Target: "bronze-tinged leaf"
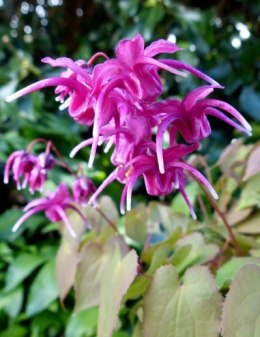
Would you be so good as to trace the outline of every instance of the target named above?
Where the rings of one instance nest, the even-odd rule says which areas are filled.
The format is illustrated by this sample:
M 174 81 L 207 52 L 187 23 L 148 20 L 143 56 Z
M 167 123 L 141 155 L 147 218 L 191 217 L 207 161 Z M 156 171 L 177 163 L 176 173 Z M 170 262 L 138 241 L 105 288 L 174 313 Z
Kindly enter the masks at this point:
M 246 181 L 256 174 L 260 173 L 260 144 L 258 144 L 253 150 L 250 154 L 246 164 L 246 169 L 243 177 L 243 181 Z
M 121 254 L 117 246 L 115 248 L 111 256 L 106 256 L 105 267 L 101 283 L 100 302 L 99 307 L 98 328 L 97 337 L 111 337 L 116 325 L 118 319 L 118 315 L 123 297 L 129 287 L 137 274 L 138 261 L 138 257 L 135 251 L 132 250 L 122 258 Z

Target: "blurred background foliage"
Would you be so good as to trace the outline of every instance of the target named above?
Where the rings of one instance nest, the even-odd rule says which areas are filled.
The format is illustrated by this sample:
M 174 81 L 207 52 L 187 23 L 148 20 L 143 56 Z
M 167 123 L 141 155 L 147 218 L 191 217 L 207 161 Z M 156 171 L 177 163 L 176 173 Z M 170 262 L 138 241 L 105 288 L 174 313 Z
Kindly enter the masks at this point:
M 119 39 L 141 33 L 147 43 L 159 38 L 165 38 L 180 45 L 183 49 L 176 57 L 198 68 L 214 78 L 226 87 L 216 95 L 230 103 L 243 113 L 253 127 L 253 136 L 246 143 L 254 143 L 259 139 L 260 131 L 260 1 L 252 0 L 178 0 L 118 0 L 88 0 L 40 0 L 34 1 L 0 0 L 0 171 L 2 175 L 6 158 L 15 150 L 25 148 L 30 141 L 38 137 L 51 139 L 70 165 L 76 166 L 82 159 L 85 163 L 89 152 L 85 150 L 74 160 L 68 158 L 69 151 L 90 133 L 84 127 L 74 124 L 64 111 L 59 111 L 52 90 L 31 94 L 11 104 L 5 103 L 4 98 L 17 89 L 47 76 L 52 76 L 59 71 L 41 63 L 41 58 L 47 55 L 54 58 L 64 56 L 76 59 L 88 59 L 94 52 L 104 51 L 112 57 L 114 48 Z M 57 226 L 47 224 L 44 216 L 38 215 L 27 221 L 24 227 L 15 234 L 11 233 L 12 226 L 21 215 L 20 207 L 31 197 L 25 193 L 18 193 L 13 186 L 5 186 L 0 182 L 1 201 L 0 208 L 0 305 L 0 337 L 47 336 L 68 336 L 79 337 L 84 335 L 82 331 L 82 322 L 89 321 L 89 331 L 85 336 L 95 336 L 96 312 L 92 311 L 88 314 L 72 318 L 70 313 L 73 306 L 73 296 L 67 298 L 65 310 L 57 300 L 58 292 L 53 269 L 53 261 L 59 245 L 59 237 L 55 230 Z M 215 119 L 212 136 L 203 143 L 200 153 L 205 156 L 209 164 L 213 164 L 230 141 L 241 135 Z M 201 83 L 197 78 L 190 76 L 186 79 L 180 80 L 166 74 L 166 87 L 169 95 L 182 96 L 189 90 Z M 102 155 L 97 158 L 94 169 L 87 173 L 99 184 L 111 170 L 108 157 Z M 121 187 L 115 183 L 105 191 L 118 204 Z M 56 168 L 51 176 L 55 183 L 71 179 L 62 171 Z M 146 197 L 142 194 L 142 186 L 138 186 L 134 202 L 146 201 Z M 182 209 L 177 198 L 175 205 L 178 210 Z M 115 336 L 129 336 L 123 333 Z M 250 207 L 259 206 L 253 203 Z

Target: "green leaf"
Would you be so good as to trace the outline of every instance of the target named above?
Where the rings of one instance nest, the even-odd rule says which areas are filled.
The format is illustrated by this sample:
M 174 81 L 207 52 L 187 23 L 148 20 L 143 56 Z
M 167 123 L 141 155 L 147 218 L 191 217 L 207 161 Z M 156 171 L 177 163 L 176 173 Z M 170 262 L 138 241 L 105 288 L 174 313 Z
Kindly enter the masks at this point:
M 9 328 L 3 331 L 1 331 L 1 337 L 24 337 L 26 336 L 28 331 L 25 327 L 18 325 L 14 325 Z
M 179 273 L 183 272 L 187 268 L 194 265 L 198 265 L 207 262 L 211 260 L 217 255 L 219 251 L 219 247 L 214 244 L 206 244 L 201 233 L 195 232 L 179 240 L 176 245 L 177 249 L 176 254 L 181 255 L 185 253 L 181 261 L 177 256 L 178 263 L 176 264 L 176 268 Z M 185 249 L 182 247 L 187 247 Z M 174 262 L 174 255 L 173 260 Z M 179 251 L 182 250 L 182 252 Z
M 248 207 L 256 206 L 260 208 L 260 174 L 257 174 L 247 181 L 242 191 L 239 202 L 238 207 L 240 209 L 242 209 Z
M 260 266 L 260 259 L 249 257 L 235 257 L 223 265 L 221 267 L 217 272 L 216 279 L 217 283 L 220 288 L 227 288 L 239 270 L 245 265 L 250 263 L 254 263 Z
M 4 307 L 5 312 L 11 317 L 16 317 L 19 313 L 21 310 L 23 302 L 24 292 L 23 288 L 24 287 L 20 286 L 18 287 L 7 294 L 3 295 L 5 296 L 7 300 L 7 304 Z
M 173 266 L 164 266 L 157 270 L 154 276 L 149 289 L 144 298 L 144 314 L 143 323 L 144 337 L 217 337 L 219 329 L 219 322 L 221 307 L 221 298 L 216 285 L 214 279 L 206 267 L 195 267 L 188 270 L 184 277 L 183 285 L 179 284 L 177 272 Z
M 19 284 L 27 277 L 42 263 L 43 263 L 44 259 L 43 257 L 35 254 L 23 253 L 21 253 L 9 266 L 7 271 L 6 278 L 6 282 L 4 291 L 6 292 L 9 291 L 14 288 Z
M 139 205 L 130 211 L 126 213 L 125 220 L 125 226 L 126 234 L 132 239 L 140 243 L 144 244 L 147 234 L 147 210 L 145 205 L 143 204 L 139 204 Z
M 94 308 L 88 309 L 72 315 L 68 321 L 65 333 L 65 337 L 91 337 L 96 334 L 97 325 L 98 313 L 98 309 L 99 308 L 95 307 Z
M 26 312 L 29 317 L 36 314 L 47 308 L 54 300 L 58 298 L 59 293 L 55 275 L 55 268 L 54 261 L 50 261 L 41 268 L 33 282 L 31 287 L 29 293 L 28 301 L 26 307 Z
M 223 309 L 222 330 L 223 337 L 259 337 L 260 335 L 260 267 L 254 264 L 248 264 L 240 269 L 232 283 L 226 298 Z
M 171 249 L 175 247 L 177 241 L 182 235 L 182 229 L 179 227 L 177 227 L 175 231 L 171 233 L 171 235 L 165 240 L 157 244 L 155 244 L 149 247 L 147 250 L 143 251 L 141 258 L 145 263 L 151 263 L 151 261 L 155 252 L 161 247 L 167 245 L 171 248 Z
M 138 275 L 128 289 L 127 292 L 124 297 L 124 301 L 136 299 L 138 298 L 145 293 L 150 283 L 150 281 L 149 276 L 143 275 Z
M 130 251 L 122 260 L 118 247 L 115 247 L 112 256 L 107 256 L 105 265 L 104 276 L 102 280 L 98 324 L 98 330 L 97 337 L 111 337 L 116 324 L 121 302 L 124 295 L 137 274 L 138 260 L 137 254 L 134 250 Z

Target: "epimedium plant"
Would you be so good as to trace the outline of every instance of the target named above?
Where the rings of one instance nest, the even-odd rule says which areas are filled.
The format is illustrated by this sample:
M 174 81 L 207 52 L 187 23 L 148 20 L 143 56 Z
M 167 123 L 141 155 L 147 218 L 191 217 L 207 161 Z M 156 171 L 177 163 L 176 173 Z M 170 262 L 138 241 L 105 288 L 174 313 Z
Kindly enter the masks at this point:
M 258 244 L 234 233 L 227 216 L 236 206 L 230 207 L 231 196 L 240 186 L 243 179 L 252 180 L 260 174 L 249 159 L 258 147 L 244 151 L 243 163 L 248 163 L 246 168 L 240 165 L 235 184 L 224 171 L 222 179 L 230 179 L 227 192 L 229 199 L 224 208 L 216 203 L 217 194 L 208 179 L 186 157 L 198 149 L 201 140 L 209 136 L 211 132 L 208 116 L 216 117 L 248 135 L 252 132 L 250 126 L 237 110 L 225 102 L 207 97 L 211 93 L 223 87 L 205 74 L 185 63 L 172 59 L 154 59 L 156 55 L 179 52 L 178 46 L 165 40 L 157 40 L 145 48 L 143 38 L 139 34 L 132 39 L 124 39 L 116 46 L 116 58 L 110 58 L 101 51 L 86 61 L 81 60 L 75 61 L 64 57 L 54 60 L 48 57 L 42 60 L 52 66 L 67 68 L 60 76 L 42 80 L 8 97 L 8 101 L 49 86 L 54 86 L 61 109 L 68 108 L 69 115 L 78 123 L 92 128 L 92 137 L 82 142 L 71 151 L 72 157 L 85 146 L 91 146 L 88 167 L 92 167 L 98 147 L 105 145 L 105 153 L 111 150 L 111 162 L 115 168 L 97 189 L 80 167 L 76 171 L 65 162 L 52 142 L 39 139 L 32 142 L 27 149 L 14 152 L 7 160 L 4 177 L 7 184 L 11 172 L 18 188 L 29 188 L 31 193 L 38 191 L 42 193 L 47 176 L 56 163 L 74 176 L 71 190 L 63 181 L 53 192 L 45 191 L 42 197 L 32 200 L 24 209 L 25 213 L 13 226 L 14 231 L 36 213 L 44 211 L 47 218 L 52 222 L 63 223 L 65 227 L 60 226 L 62 239 L 56 260 L 56 270 L 59 296 L 63 304 L 72 286 L 75 291 L 75 315 L 70 320 L 66 334 L 72 336 L 73 326 L 79 322 L 92 321 L 89 325 L 83 323 L 81 336 L 111 337 L 116 329 L 117 336 L 206 336 L 253 336 L 254 331 L 258 331 L 259 309 L 248 324 L 246 317 L 238 322 L 233 310 L 245 315 L 244 307 L 253 306 L 257 297 L 248 299 L 249 294 L 257 294 L 259 287 L 256 281 L 259 273 L 257 256 Z M 182 99 L 172 98 L 163 98 L 163 82 L 159 74 L 160 69 L 185 78 L 187 72 L 204 80 L 207 84 L 193 90 Z M 164 196 L 179 191 L 193 219 L 186 213 L 182 202 L 175 197 L 172 205 L 168 206 L 153 201 L 147 206 L 140 204 L 131 210 L 132 191 L 139 177 L 143 177 L 147 194 L 154 196 Z M 103 190 L 115 180 L 123 184 L 120 206 L 121 219 L 112 200 L 107 197 L 98 198 Z M 193 189 L 193 199 L 186 190 L 187 172 L 195 179 L 206 193 L 207 201 L 195 183 L 189 184 Z M 201 206 L 206 223 L 197 222 L 193 204 L 196 198 Z M 232 149 L 217 165 L 222 169 L 223 163 L 230 161 L 229 169 L 234 168 L 234 154 Z M 231 285 L 222 310 L 223 295 L 240 266 L 253 263 L 241 269 Z M 36 143 L 44 143 L 45 151 L 37 155 L 31 151 Z M 207 209 L 212 206 L 220 220 L 208 216 Z M 224 264 L 229 256 L 243 254 L 252 255 L 246 258 L 237 257 Z M 239 293 L 239 279 L 246 283 L 246 291 Z M 243 220 L 252 215 L 254 204 Z M 105 59 L 100 63 L 95 63 L 98 58 Z M 199 161 L 200 156 L 194 155 Z

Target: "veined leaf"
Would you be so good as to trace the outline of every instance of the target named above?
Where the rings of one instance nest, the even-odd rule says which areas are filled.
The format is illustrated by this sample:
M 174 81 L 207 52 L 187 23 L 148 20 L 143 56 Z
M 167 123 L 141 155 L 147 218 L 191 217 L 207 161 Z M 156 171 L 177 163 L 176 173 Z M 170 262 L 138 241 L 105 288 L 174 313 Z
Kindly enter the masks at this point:
M 260 336 L 260 267 L 254 264 L 248 264 L 240 269 L 230 287 L 230 289 L 226 298 L 223 309 L 222 329 L 223 337 L 256 337 Z
M 214 279 L 206 267 L 195 267 L 188 270 L 185 274 L 183 284 L 179 285 L 178 275 L 174 267 L 170 266 L 164 266 L 157 270 L 152 281 L 149 289 L 144 298 L 144 320 L 143 325 L 144 333 L 144 337 L 217 337 L 219 330 L 219 323 L 221 307 L 221 296 L 218 290 Z

